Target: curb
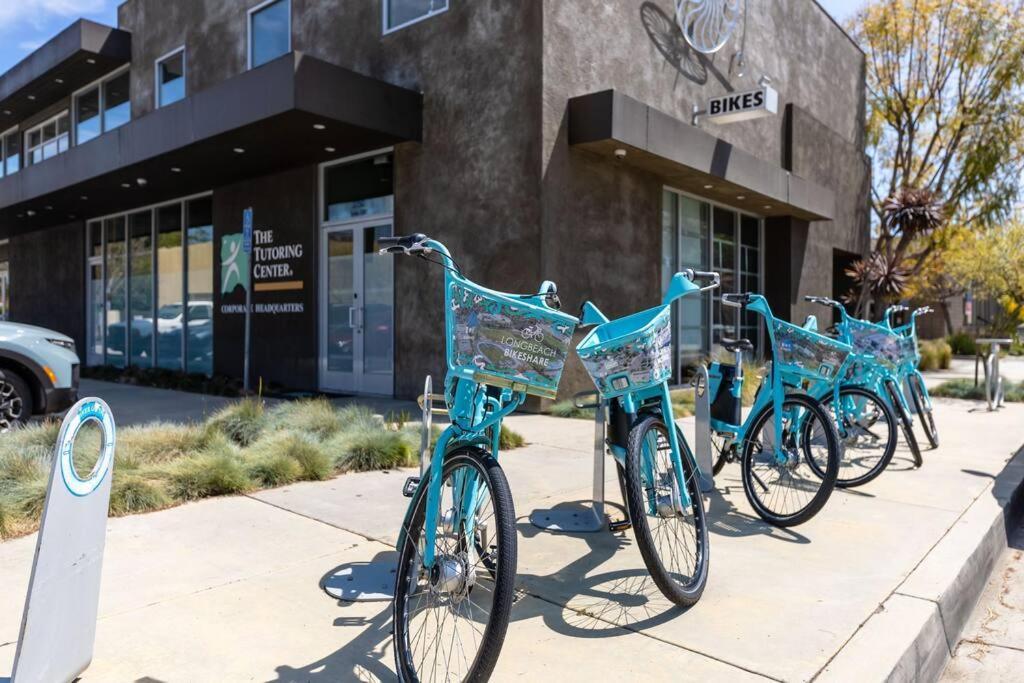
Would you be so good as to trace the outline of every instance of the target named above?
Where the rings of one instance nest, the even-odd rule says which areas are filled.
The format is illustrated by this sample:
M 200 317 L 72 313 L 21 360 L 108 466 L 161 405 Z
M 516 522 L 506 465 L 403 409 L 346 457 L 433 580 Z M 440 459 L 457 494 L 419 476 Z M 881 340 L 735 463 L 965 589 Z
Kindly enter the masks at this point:
M 1024 513 L 1024 448 L 1020 448 L 993 481 L 971 504 L 908 576 L 859 629 L 818 676 L 817 681 L 881 680 L 890 681 L 935 681 L 941 676 L 999 557 L 1008 545 L 1008 529 L 1012 529 Z

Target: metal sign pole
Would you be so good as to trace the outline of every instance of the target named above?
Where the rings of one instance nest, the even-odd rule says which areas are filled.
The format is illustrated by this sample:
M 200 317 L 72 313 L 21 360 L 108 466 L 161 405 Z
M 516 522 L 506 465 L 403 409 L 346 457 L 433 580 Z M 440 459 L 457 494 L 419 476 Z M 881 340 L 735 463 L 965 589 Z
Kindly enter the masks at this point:
M 250 370 L 252 295 L 253 281 L 253 259 L 251 258 L 253 233 L 253 210 L 250 206 L 243 210 L 243 250 L 249 257 L 247 272 L 248 282 L 246 288 L 244 332 L 244 348 L 243 391 L 247 394 L 250 388 Z
M 710 431 L 710 409 L 709 380 L 707 367 L 703 365 L 699 366 L 692 382 L 695 393 L 695 429 L 694 448 L 696 461 L 698 465 L 701 491 L 706 493 L 714 489 L 713 474 L 713 458 Z

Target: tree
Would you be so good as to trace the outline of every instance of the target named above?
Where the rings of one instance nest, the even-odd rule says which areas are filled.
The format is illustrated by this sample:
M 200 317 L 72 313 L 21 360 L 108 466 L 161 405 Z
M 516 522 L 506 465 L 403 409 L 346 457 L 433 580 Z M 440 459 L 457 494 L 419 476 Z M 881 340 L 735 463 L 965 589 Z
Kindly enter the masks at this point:
M 940 220 L 969 230 L 980 229 L 1006 218 L 1019 195 L 1024 156 L 1024 0 L 876 0 L 856 14 L 849 30 L 866 51 L 867 110 L 866 133 L 868 150 L 873 159 L 872 202 L 875 218 L 873 252 L 851 272 L 861 285 L 853 297 L 862 312 L 872 297 L 899 297 L 907 280 L 922 270 L 939 247 L 937 224 L 922 230 L 902 230 L 904 223 L 891 217 L 894 204 L 940 207 Z
M 1019 215 L 1004 224 L 973 231 L 959 231 L 954 237 L 949 249 L 944 253 L 944 263 L 947 275 L 955 282 L 981 296 L 989 297 L 999 302 L 1002 310 L 995 320 L 989 321 L 992 334 L 1012 335 L 1016 327 L 1024 321 L 1024 216 Z

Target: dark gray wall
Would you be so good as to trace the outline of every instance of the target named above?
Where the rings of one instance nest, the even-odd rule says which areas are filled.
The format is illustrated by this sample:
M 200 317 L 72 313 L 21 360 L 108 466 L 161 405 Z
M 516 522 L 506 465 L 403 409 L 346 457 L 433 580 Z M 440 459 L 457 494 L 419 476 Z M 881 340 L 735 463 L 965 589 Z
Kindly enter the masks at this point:
M 11 321 L 42 326 L 66 334 L 74 339 L 81 356 L 85 349 L 85 270 L 85 224 L 80 221 L 57 227 L 12 237 L 10 241 Z

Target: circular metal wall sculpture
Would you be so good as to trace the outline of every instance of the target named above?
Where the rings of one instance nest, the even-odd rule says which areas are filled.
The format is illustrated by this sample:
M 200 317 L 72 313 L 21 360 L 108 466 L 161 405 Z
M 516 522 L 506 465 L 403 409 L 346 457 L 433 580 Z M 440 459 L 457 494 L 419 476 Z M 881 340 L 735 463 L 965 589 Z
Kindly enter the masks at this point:
M 742 0 L 676 0 L 676 21 L 688 44 L 695 50 L 704 54 L 712 54 L 721 49 L 728 41 L 742 17 Z

